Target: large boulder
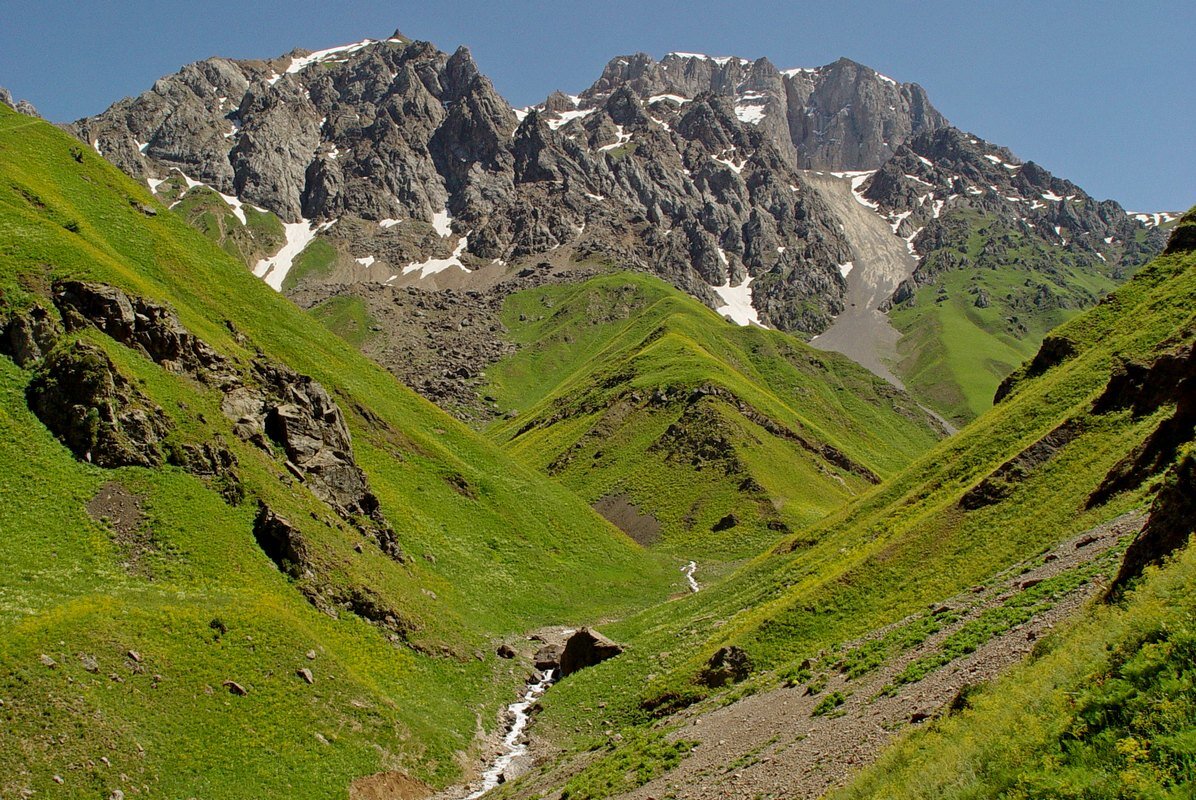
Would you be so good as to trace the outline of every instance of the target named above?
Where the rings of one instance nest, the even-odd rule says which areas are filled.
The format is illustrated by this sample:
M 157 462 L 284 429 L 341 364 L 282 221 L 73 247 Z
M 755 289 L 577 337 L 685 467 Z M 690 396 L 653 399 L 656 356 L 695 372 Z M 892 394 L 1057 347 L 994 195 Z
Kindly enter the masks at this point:
M 623 647 L 599 633 L 588 628 L 582 628 L 569 637 L 560 658 L 560 676 L 565 677 L 577 671 L 617 656 L 623 652 Z
M 752 663 L 746 652 L 736 646 L 727 646 L 719 649 L 708 661 L 700 676 L 701 683 L 712 688 L 740 682 L 748 677 L 751 671 Z

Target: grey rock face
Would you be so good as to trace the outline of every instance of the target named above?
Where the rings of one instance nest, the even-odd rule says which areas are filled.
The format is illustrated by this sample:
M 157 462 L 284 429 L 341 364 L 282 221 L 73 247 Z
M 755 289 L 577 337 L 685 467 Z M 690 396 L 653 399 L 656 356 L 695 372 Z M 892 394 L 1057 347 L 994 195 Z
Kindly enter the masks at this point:
M 56 343 L 62 332 L 62 326 L 56 315 L 37 304 L 26 311 L 14 313 L 0 326 L 0 353 L 9 356 L 21 367 L 28 368 L 40 361 Z
M 286 221 L 343 219 L 324 237 L 345 254 L 382 259 L 396 277 L 403 267 L 458 252 L 464 268 L 476 269 L 533 258 L 558 249 L 572 258 L 655 272 L 713 306 L 722 305 L 712 286 L 734 286 L 753 276 L 762 322 L 796 330 L 816 331 L 840 308 L 843 285 L 835 265 L 849 259 L 848 249 L 829 213 L 794 170 L 792 144 L 738 118 L 734 99 L 712 91 L 712 78 L 683 105 L 668 101 L 649 102 L 629 84 L 587 96 L 588 111 L 563 124 L 558 111 L 531 112 L 521 120 L 478 70 L 467 49 L 447 56 L 426 43 L 394 39 L 350 48 L 315 61 L 301 51 L 271 62 L 208 59 L 159 81 L 151 91 L 71 126 L 73 131 L 134 177 L 163 179 L 171 169 L 276 213 Z M 342 267 L 315 281 L 386 280 L 375 266 L 362 269 L 357 279 Z M 783 76 L 762 63 L 753 81 L 780 91 Z M 550 109 L 573 108 L 569 97 L 553 96 Z
M 642 53 L 614 58 L 596 83 L 580 95 L 582 109 L 591 106 L 621 87 L 627 87 L 642 98 L 672 95 L 685 100 L 707 92 L 732 99 L 739 117 L 762 130 L 785 157 L 800 168 L 826 170 L 861 170 L 878 168 L 911 136 L 946 126 L 948 121 L 931 105 L 923 89 L 915 83 L 899 83 L 845 57 L 827 66 L 779 71 L 768 59 L 714 58 L 702 55 L 671 53 L 659 62 Z

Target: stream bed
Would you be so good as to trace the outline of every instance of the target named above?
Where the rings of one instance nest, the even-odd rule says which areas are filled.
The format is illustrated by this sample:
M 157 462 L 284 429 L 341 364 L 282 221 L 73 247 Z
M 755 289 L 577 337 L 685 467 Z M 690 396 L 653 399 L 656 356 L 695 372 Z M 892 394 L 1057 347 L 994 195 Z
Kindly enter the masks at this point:
M 527 753 L 527 744 L 523 737 L 529 721 L 528 710 L 544 693 L 552 684 L 555 670 L 549 669 L 544 671 L 538 681 L 530 682 L 522 698 L 508 706 L 508 711 L 513 718 L 509 729 L 502 741 L 500 753 L 483 773 L 481 786 L 466 796 L 464 800 L 476 800 L 503 782 L 503 773 L 515 760 Z

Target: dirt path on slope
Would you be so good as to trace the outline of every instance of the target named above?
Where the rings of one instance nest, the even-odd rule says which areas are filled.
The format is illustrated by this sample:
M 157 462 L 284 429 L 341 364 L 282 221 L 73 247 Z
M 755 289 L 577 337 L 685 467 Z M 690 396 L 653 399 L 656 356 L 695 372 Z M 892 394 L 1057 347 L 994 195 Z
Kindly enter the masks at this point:
M 1054 598 L 1052 607 L 980 645 L 977 649 L 928 673 L 919 681 L 902 685 L 887 695 L 883 693 L 912 661 L 938 653 L 945 640 L 985 612 L 997 609 L 1039 583 L 1075 570 L 1109 553 L 1122 537 L 1141 529 L 1145 515 L 1133 512 L 1063 543 L 1048 554 L 1011 569 L 987 584 L 947 600 L 939 609 L 952 609 L 954 620 L 921 643 L 854 680 L 832 670 L 824 688 L 815 695 L 806 694 L 806 685 L 769 690 L 721 708 L 696 707 L 665 721 L 668 725 L 683 724 L 670 738 L 699 741 L 698 748 L 675 769 L 624 797 L 640 800 L 665 797 L 711 800 L 718 798 L 815 798 L 842 784 L 859 769 L 871 763 L 906 726 L 938 714 L 959 695 L 962 688 L 992 680 L 1029 653 L 1037 640 L 1100 592 L 1103 579 L 1089 580 L 1068 594 Z M 813 716 L 814 709 L 835 691 L 847 696 L 845 702 L 829 715 Z M 881 637 L 923 615 L 915 615 L 845 646 L 844 653 L 859 645 Z
M 810 342 L 817 348 L 842 353 L 898 388 L 904 388 L 903 384 L 890 370 L 888 363 L 897 359 L 896 345 L 900 335 L 890 323 L 887 315 L 876 309 L 892 295 L 900 283 L 911 276 L 917 264 L 904 241 L 893 233 L 891 227 L 876 211 L 861 204 L 851 192 L 851 179 L 836 177 L 830 174 L 807 171 L 802 174 L 841 221 L 844 234 L 853 250 L 853 267 L 847 278 L 846 308 L 834 321 L 830 328 Z

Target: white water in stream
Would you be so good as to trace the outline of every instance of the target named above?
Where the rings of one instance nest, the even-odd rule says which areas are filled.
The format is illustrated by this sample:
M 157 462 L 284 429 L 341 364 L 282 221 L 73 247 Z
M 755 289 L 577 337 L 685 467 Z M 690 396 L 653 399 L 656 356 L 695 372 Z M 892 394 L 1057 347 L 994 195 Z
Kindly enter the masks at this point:
M 695 593 L 699 591 L 700 587 L 694 576 L 697 566 L 696 561 L 691 561 L 680 569 L 686 575 L 691 591 Z
M 521 740 L 529 720 L 528 710 L 537 699 L 548 689 L 552 682 L 553 670 L 545 670 L 541 681 L 529 685 L 522 699 L 508 706 L 508 710 L 515 717 L 510 728 L 503 740 L 501 753 L 483 774 L 481 787 L 468 795 L 464 800 L 475 800 L 499 785 L 501 776 L 513 761 L 527 752 L 527 744 Z

